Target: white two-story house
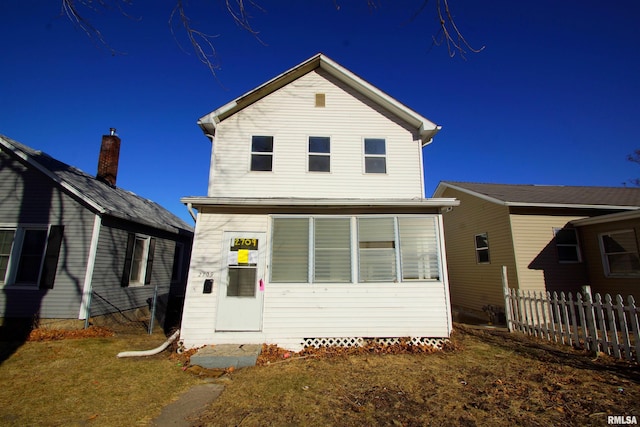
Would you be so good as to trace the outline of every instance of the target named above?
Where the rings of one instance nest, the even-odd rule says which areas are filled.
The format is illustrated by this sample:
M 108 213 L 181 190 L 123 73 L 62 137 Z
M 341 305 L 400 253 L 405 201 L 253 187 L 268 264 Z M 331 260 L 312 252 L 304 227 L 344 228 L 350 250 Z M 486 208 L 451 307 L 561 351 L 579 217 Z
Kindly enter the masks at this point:
M 424 196 L 422 148 L 431 142 L 439 127 L 320 53 L 201 118 L 198 123 L 212 143 L 208 196 L 182 198 L 190 210 L 198 212 L 180 337 L 186 348 L 220 343 L 249 344 L 271 343 L 290 349 L 322 345 L 359 345 L 365 338 L 390 339 L 409 336 L 414 343 L 439 344 L 452 330 L 441 212 L 459 203 L 454 199 L 431 199 Z

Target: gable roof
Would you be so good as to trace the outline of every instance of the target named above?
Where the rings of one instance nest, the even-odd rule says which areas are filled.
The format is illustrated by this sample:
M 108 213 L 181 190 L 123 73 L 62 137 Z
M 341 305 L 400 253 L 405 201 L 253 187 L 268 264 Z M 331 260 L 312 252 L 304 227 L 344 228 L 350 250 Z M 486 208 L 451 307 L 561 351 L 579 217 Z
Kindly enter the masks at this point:
M 463 182 L 441 182 L 434 193 L 434 197 L 441 196 L 446 188 L 452 188 L 475 196 L 494 203 L 506 206 L 535 207 L 556 207 L 589 208 L 616 210 L 633 210 L 640 209 L 640 188 L 622 187 L 568 186 L 536 185 L 506 184 L 475 183 Z
M 299 78 L 316 69 L 320 68 L 366 97 L 418 129 L 423 145 L 429 144 L 441 127 L 417 113 L 322 54 L 318 53 L 314 56 L 228 103 L 199 119 L 198 124 L 207 135 L 215 135 L 217 124 L 239 111 Z
M 47 154 L 29 147 L 5 136 L 0 135 L 0 148 L 21 159 L 29 165 L 40 171 L 93 211 L 101 215 L 107 215 L 176 233 L 185 230 L 191 232 L 193 228 L 158 204 L 121 188 L 111 186 L 76 168 L 51 157 Z

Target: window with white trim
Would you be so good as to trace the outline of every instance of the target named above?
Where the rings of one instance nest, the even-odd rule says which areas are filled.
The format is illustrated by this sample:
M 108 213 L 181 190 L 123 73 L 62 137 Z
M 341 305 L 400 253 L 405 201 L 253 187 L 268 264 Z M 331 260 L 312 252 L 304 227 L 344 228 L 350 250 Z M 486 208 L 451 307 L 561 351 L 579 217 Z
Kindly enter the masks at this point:
M 440 279 L 439 248 L 436 217 L 430 216 L 363 216 L 333 217 L 329 216 L 305 217 L 273 217 L 272 228 L 271 283 L 342 283 L 365 282 L 398 282 Z
M 638 248 L 637 237 L 634 229 L 624 230 L 600 234 L 600 242 L 606 276 L 636 276 L 640 275 L 640 258 Z
M 481 234 L 477 234 L 474 238 L 475 243 L 476 261 L 479 264 L 485 264 L 490 263 L 489 249 L 488 238 L 488 233 L 482 233 Z
M 581 256 L 578 239 L 577 230 L 573 228 L 555 228 L 554 231 L 555 242 L 557 251 L 558 259 L 559 263 L 577 263 L 581 262 Z
M 122 287 L 133 286 L 142 286 L 151 283 L 151 275 L 154 257 L 155 245 L 155 238 L 150 237 L 133 233 L 129 233 L 127 243 L 125 255 L 125 260 L 121 283 Z
M 24 287 L 38 287 L 44 289 L 53 288 L 62 240 L 64 226 L 32 225 L 24 226 L 8 227 L 0 229 L 0 284 Z
M 330 172 L 330 138 L 326 137 L 310 136 L 308 139 L 308 170 L 311 172 Z
M 11 252 L 13 244 L 15 234 L 15 230 L 11 229 L 0 229 L 0 283 L 5 283 L 9 267 L 9 263 L 11 256 Z
M 381 173 L 383 174 L 387 172 L 386 163 L 386 141 L 382 138 L 364 138 L 364 165 L 365 173 Z
M 250 171 L 272 171 L 273 165 L 273 136 L 252 136 L 251 155 L 251 160 Z

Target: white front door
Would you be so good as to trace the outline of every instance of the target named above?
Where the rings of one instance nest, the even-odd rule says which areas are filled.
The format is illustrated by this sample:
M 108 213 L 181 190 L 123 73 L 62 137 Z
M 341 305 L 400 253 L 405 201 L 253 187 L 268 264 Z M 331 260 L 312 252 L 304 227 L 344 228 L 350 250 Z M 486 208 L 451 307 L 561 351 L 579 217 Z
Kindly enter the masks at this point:
M 262 326 L 262 319 L 266 239 L 266 233 L 244 232 L 224 232 L 224 267 L 219 289 L 216 324 L 215 331 L 260 331 Z

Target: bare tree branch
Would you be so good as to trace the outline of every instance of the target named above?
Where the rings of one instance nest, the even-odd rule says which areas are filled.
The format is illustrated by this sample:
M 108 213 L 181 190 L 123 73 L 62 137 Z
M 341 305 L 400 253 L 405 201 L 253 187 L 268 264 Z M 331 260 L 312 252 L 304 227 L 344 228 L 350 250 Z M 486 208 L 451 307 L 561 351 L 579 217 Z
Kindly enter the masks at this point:
M 175 5 L 170 14 L 168 23 L 172 34 L 178 45 L 184 52 L 189 53 L 180 44 L 173 24 L 177 22 L 185 32 L 198 60 L 207 66 L 213 76 L 217 78 L 216 72 L 220 67 L 214 42 L 219 35 L 212 35 L 204 32 L 194 26 L 186 10 L 186 0 L 175 0 Z M 81 8 L 85 8 L 92 12 L 108 11 L 114 8 L 118 9 L 122 15 L 128 16 L 123 6 L 131 6 L 135 0 L 61 0 L 61 14 L 67 17 L 72 23 L 83 31 L 88 37 L 109 50 L 112 55 L 121 53 L 111 47 L 101 32 L 85 17 L 84 12 Z M 449 56 L 454 57 L 458 53 L 463 59 L 468 50 L 475 53 L 483 50 L 484 46 L 478 49 L 473 48 L 459 30 L 449 6 L 449 0 L 436 0 L 436 13 L 440 28 L 437 34 L 432 37 L 432 45 L 439 46 L 446 43 Z M 267 45 L 259 38 L 259 32 L 252 25 L 249 9 L 253 8 L 261 12 L 266 12 L 255 0 L 224 0 L 227 11 L 238 26 L 252 35 L 262 44 Z M 415 19 L 424 11 L 430 0 L 423 0 L 422 6 L 411 16 L 410 21 Z M 379 8 L 380 0 L 365 0 L 371 12 Z M 333 0 L 333 4 L 336 9 L 340 10 L 339 0 Z
M 254 29 L 249 21 L 251 17 L 248 13 L 243 0 L 234 0 L 236 8 L 232 5 L 232 0 L 225 0 L 227 10 L 234 20 L 235 23 L 255 37 L 261 44 L 266 45 L 258 36 L 259 32 Z M 253 6 L 262 12 L 266 11 L 252 0 L 249 0 L 249 4 Z
M 486 47 L 484 45 L 478 49 L 473 48 L 459 30 L 451 13 L 448 0 L 436 0 L 437 6 L 437 11 L 440 24 L 442 37 L 439 42 L 433 37 L 434 43 L 438 46 L 444 41 L 446 42 L 448 51 L 450 57 L 454 57 L 457 51 L 463 59 L 467 49 L 474 53 L 478 53 Z M 442 5 L 444 5 L 444 16 L 442 10 Z
M 132 4 L 133 0 L 61 0 L 61 15 L 66 16 L 75 26 L 83 31 L 88 37 L 109 50 L 112 55 L 123 54 L 110 45 L 102 34 L 80 11 L 78 6 L 86 8 L 93 12 L 109 11 L 114 4 L 123 16 L 132 17 L 124 10 L 123 5 L 128 6 Z
M 212 40 L 219 36 L 217 35 L 209 35 L 192 27 L 190 20 L 187 15 L 182 0 L 176 0 L 176 4 L 171 13 L 169 19 L 169 24 L 171 32 L 179 47 L 186 53 L 189 54 L 180 44 L 175 34 L 172 22 L 177 18 L 184 29 L 198 59 L 201 62 L 207 66 L 214 77 L 217 77 L 216 70 L 220 68 L 217 59 L 217 53 Z

